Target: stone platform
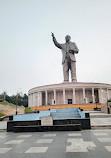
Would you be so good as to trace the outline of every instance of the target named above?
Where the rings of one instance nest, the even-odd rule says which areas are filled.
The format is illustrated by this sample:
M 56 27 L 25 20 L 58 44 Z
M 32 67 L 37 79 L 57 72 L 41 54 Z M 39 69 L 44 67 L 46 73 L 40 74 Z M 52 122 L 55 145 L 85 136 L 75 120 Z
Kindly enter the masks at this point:
M 59 120 L 53 120 L 53 126 L 49 128 L 51 129 L 54 129 L 57 131 L 56 129 L 55 128 L 57 127 L 55 126 L 58 126 L 58 130 L 59 131 L 63 131 L 61 130 L 60 129 L 60 125 L 62 129 L 63 125 L 64 126 L 64 130 L 65 132 L 65 128 L 66 130 L 69 124 L 70 124 L 71 127 L 69 129 L 71 128 L 72 131 L 72 129 L 76 130 L 79 128 L 77 126 L 77 129 L 74 128 L 76 127 L 72 127 L 78 125 L 78 123 L 81 127 L 81 129 L 91 129 L 90 120 L 91 119 L 87 118 L 85 119 L 75 119 Z M 39 127 L 41 126 L 41 120 L 35 120 L 33 121 L 11 121 L 7 122 L 7 132 L 15 131 L 14 130 L 14 128 L 18 126 L 18 127 L 22 128 L 23 126 L 23 128 L 28 127 L 36 127 L 36 131 L 37 131 L 37 127 L 35 126 L 38 126 L 38 132 L 40 128 L 41 128 L 41 129 L 45 127 Z
M 52 110 L 45 111 L 41 111 L 38 113 L 33 114 L 15 115 L 10 117 L 10 121 L 8 121 L 7 126 L 7 131 L 22 132 L 29 132 L 52 131 L 69 131 L 85 129 L 90 129 L 90 117 L 88 113 L 85 113 L 79 109 L 50 109 Z

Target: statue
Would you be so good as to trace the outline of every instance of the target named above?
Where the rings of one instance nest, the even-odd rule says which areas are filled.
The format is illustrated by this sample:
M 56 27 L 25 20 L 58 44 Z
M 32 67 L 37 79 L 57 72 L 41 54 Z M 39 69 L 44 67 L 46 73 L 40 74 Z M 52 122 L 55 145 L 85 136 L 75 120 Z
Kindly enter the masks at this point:
M 63 68 L 64 82 L 69 82 L 69 70 L 71 70 L 71 76 L 72 82 L 77 82 L 76 73 L 76 63 L 75 54 L 77 54 L 79 50 L 78 49 L 75 43 L 70 41 L 71 39 L 72 38 L 68 35 L 65 37 L 66 43 L 62 44 L 58 43 L 53 33 L 52 34 L 53 41 L 55 45 L 56 46 L 60 49 L 62 50 L 62 60 Z

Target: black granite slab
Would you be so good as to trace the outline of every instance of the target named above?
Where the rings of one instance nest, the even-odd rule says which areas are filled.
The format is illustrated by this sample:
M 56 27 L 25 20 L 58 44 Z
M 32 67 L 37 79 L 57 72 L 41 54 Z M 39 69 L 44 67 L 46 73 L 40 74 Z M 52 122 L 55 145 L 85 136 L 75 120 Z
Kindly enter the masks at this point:
M 12 131 L 17 132 L 41 132 L 56 131 L 81 131 L 81 124 L 75 124 L 69 125 L 71 124 L 67 124 L 65 125 L 60 125 L 46 126 L 42 126 L 38 125 L 37 127 L 37 125 L 27 126 L 14 126 L 14 130 Z

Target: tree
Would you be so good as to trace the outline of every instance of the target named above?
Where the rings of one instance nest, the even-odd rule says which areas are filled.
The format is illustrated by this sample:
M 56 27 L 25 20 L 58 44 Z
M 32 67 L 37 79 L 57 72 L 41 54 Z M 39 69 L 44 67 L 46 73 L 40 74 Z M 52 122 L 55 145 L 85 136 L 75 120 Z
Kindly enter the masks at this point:
M 7 93 L 5 90 L 1 95 L 0 93 L 0 98 L 1 100 L 5 100 Z
M 7 93 L 5 90 L 2 94 L 4 99 L 5 100 Z
M 28 98 L 27 94 L 25 94 L 22 96 L 19 95 L 20 94 L 10 96 L 7 95 L 7 92 L 2 92 L 4 93 L 0 94 L 0 100 L 3 101 L 5 100 L 10 103 L 15 104 L 16 104 L 16 100 L 17 98 L 17 103 L 19 106 L 23 105 L 24 107 L 28 107 Z M 18 95 L 18 97 L 16 96 Z

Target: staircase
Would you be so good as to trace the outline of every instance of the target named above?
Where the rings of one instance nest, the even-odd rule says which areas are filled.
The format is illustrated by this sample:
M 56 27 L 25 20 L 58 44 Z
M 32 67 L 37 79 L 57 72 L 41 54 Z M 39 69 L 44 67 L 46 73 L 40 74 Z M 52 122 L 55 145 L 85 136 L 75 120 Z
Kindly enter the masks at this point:
M 72 119 L 81 118 L 79 113 L 78 109 L 57 109 L 56 112 L 51 112 L 50 115 L 53 119 L 54 120 L 67 119 Z
M 56 131 L 79 131 L 82 129 L 90 129 L 90 118 L 87 118 L 85 114 L 86 113 L 81 112 L 81 110 L 76 108 L 77 109 L 72 108 L 74 109 L 52 109 L 48 111 L 41 111 L 38 113 L 34 114 L 16 115 L 13 120 L 8 122 L 7 127 L 7 131 L 20 132 L 31 132 Z M 53 119 L 53 125 L 51 125 L 45 124 L 47 125 L 41 125 L 41 117 L 52 117 Z

